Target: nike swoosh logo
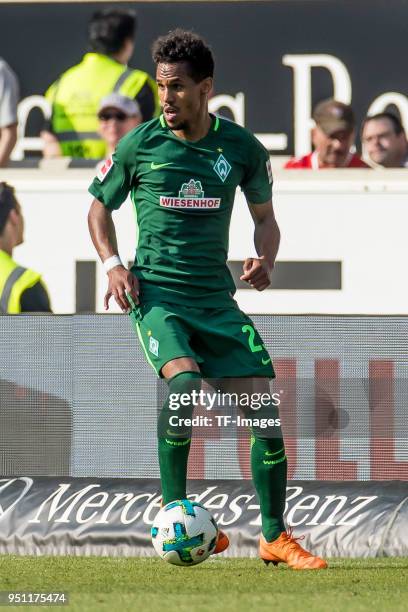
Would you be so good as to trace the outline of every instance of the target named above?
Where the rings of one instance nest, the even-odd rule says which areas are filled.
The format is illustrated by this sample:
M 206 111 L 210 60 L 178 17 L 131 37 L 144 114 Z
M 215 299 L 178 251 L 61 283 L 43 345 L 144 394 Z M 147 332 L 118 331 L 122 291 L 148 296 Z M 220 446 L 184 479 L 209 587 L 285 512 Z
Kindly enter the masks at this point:
M 262 358 L 262 364 L 265 365 L 266 365 L 271 362 L 271 358 L 266 359 Z
M 159 164 L 157 164 L 153 162 L 151 162 L 151 169 L 153 170 L 157 170 L 166 166 L 171 165 L 174 163 L 172 162 L 165 163 Z
M 182 437 L 186 438 L 189 436 L 189 432 L 187 431 L 185 431 L 181 433 L 176 433 L 170 430 L 167 430 L 166 433 L 169 437 L 173 437 L 177 438 L 178 437 L 182 438 Z
M 266 451 L 264 454 L 267 456 L 275 456 L 282 452 L 284 449 L 284 447 L 283 447 L 277 451 L 273 452 Z

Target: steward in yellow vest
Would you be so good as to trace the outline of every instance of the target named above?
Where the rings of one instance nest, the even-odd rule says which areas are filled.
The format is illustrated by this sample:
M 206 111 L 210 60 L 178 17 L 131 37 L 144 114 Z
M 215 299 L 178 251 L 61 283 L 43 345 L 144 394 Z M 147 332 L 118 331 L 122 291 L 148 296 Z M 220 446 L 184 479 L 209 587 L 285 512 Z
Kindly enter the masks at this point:
M 52 108 L 51 122 L 42 133 L 45 157 L 67 156 L 81 158 L 100 159 L 106 156 L 106 144 L 98 133 L 98 120 L 97 115 L 101 99 L 114 92 L 136 100 L 139 106 L 144 122 L 159 114 L 159 106 L 156 83 L 146 72 L 126 67 L 133 52 L 136 24 L 136 16 L 134 12 L 120 9 L 105 9 L 94 14 L 89 25 L 89 41 L 93 52 L 85 54 L 81 62 L 65 72 L 50 86 L 45 95 Z
M 23 242 L 24 222 L 20 206 L 15 196 L 14 189 L 2 181 L 0 185 L 0 314 L 17 314 L 23 312 L 51 312 L 48 294 L 40 275 L 33 270 L 20 267 L 12 258 L 12 249 Z

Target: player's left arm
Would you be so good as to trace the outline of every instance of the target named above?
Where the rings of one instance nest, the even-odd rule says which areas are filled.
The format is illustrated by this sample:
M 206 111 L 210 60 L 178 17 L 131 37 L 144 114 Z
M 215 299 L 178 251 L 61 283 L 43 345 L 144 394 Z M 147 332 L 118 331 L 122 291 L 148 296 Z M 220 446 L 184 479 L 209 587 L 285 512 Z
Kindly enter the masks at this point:
M 278 250 L 280 241 L 280 232 L 273 210 L 272 199 L 264 203 L 253 205 L 249 203 L 249 208 L 255 225 L 254 242 L 259 258 L 247 258 L 244 263 L 243 268 L 243 274 L 240 279 L 248 282 L 251 286 L 259 291 L 266 289 L 271 284 L 271 276 Z

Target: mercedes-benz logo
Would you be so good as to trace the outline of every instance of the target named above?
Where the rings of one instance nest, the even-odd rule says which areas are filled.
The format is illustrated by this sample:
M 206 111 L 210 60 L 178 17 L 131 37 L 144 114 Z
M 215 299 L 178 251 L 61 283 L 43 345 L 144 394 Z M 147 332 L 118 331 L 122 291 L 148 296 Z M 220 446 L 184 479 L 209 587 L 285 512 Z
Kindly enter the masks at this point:
M 0 521 L 12 510 L 27 493 L 31 488 L 33 484 L 33 479 L 26 477 L 17 477 L 19 478 L 5 479 L 0 479 Z

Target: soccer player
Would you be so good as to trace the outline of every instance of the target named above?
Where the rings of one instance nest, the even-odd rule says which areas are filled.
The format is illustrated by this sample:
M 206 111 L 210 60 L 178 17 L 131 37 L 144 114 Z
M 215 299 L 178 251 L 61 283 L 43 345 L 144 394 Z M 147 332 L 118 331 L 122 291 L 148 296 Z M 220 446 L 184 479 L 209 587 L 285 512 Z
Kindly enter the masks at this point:
M 275 377 L 271 360 L 251 319 L 241 312 L 233 298 L 234 283 L 226 265 L 229 226 L 236 188 L 240 186 L 246 197 L 255 225 L 255 241 L 258 257 L 245 260 L 241 279 L 260 292 L 268 287 L 280 240 L 271 200 L 272 177 L 268 153 L 250 132 L 232 122 L 208 114 L 208 97 L 212 87 L 214 64 L 211 50 L 198 35 L 178 29 L 157 39 L 153 47 L 153 58 L 157 67 L 156 77 L 163 114 L 158 118 L 138 127 L 123 138 L 90 187 L 94 198 L 88 217 L 91 237 L 109 277 L 105 309 L 112 295 L 125 313 L 129 311 L 148 361 L 169 386 L 169 396 L 159 416 L 158 445 L 163 504 L 186 497 L 187 463 L 190 445 L 190 430 L 170 426 L 169 397 L 199 389 L 203 378 L 234 379 L 256 385 Z M 252 427 L 251 464 L 254 484 L 259 496 L 262 521 L 260 556 L 267 562 L 284 562 L 296 569 L 318 569 L 326 567 L 326 562 L 305 551 L 285 528 L 283 520 L 287 467 L 284 445 L 280 428 L 268 437 Z M 136 208 L 139 227 L 139 239 L 135 262 L 129 272 L 120 261 L 111 213 L 122 205 L 130 190 Z M 220 531 L 215 552 L 221 552 L 228 547 L 228 537 Z M 193 414 L 191 405 L 184 408 L 184 414 Z

